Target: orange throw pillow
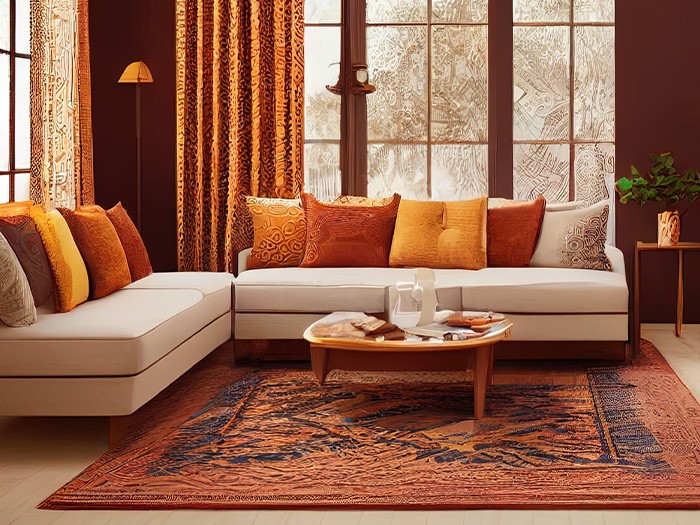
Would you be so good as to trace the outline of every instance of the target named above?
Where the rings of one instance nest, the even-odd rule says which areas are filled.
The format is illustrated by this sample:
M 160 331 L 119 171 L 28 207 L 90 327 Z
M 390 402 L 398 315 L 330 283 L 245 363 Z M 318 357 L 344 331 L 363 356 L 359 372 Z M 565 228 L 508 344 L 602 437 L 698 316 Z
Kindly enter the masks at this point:
M 399 205 L 401 198 L 397 193 L 386 206 L 358 206 L 325 204 L 318 201 L 310 194 L 302 194 L 302 202 L 307 222 L 306 239 L 306 250 L 301 266 L 306 267 L 384 267 L 388 266 L 391 243 Z
M 545 198 L 539 195 L 534 201 L 507 203 L 501 207 L 489 209 L 487 219 L 487 243 L 488 267 L 528 267 L 535 251 L 541 228 L 545 210 Z
M 246 202 L 252 219 L 254 232 L 254 239 L 252 251 L 248 261 L 248 268 L 294 267 L 299 266 L 303 258 L 306 240 L 306 222 L 300 199 L 286 199 L 247 197 Z
M 147 276 L 153 273 L 152 268 L 146 248 L 140 235 L 137 229 L 120 202 L 118 202 L 114 207 L 106 211 L 107 216 L 116 230 L 118 236 L 125 253 L 132 282 Z
M 72 210 L 64 208 L 59 208 L 60 213 L 64 216 L 87 267 L 90 280 L 90 299 L 97 299 L 108 295 L 131 283 L 131 278 L 125 253 L 115 229 L 106 214 L 91 207 L 90 211 Z

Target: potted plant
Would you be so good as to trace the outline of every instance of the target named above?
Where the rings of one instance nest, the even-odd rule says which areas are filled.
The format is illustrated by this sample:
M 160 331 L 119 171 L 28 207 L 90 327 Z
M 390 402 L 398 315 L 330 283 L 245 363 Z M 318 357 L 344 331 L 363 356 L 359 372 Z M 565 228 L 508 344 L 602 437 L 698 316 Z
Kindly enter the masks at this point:
M 659 246 L 665 246 L 677 244 L 680 233 L 680 218 L 700 196 L 700 174 L 693 168 L 688 169 L 682 174 L 676 170 L 672 153 L 650 154 L 652 164 L 644 175 L 632 164 L 631 169 L 632 178 L 623 177 L 616 181 L 616 189 L 621 203 L 635 202 L 641 206 L 650 201 L 666 202 L 667 210 L 662 213 L 658 214 L 658 234 L 657 241 Z

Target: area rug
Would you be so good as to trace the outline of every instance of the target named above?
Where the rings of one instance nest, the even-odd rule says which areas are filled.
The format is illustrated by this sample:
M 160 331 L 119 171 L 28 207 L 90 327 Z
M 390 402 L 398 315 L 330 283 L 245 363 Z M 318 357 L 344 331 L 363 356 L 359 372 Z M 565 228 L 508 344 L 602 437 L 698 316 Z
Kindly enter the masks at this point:
M 509 369 L 495 378 L 507 381 L 489 388 L 485 418 L 474 421 L 471 386 L 461 374 L 380 374 L 335 372 L 322 387 L 308 369 L 244 369 L 232 367 L 230 359 L 218 355 L 196 367 L 135 415 L 126 438 L 40 505 L 44 509 L 289 508 L 301 507 L 420 509 L 486 508 L 700 508 L 700 406 L 653 345 L 643 341 L 640 356 L 631 364 L 575 365 L 572 373 L 548 373 L 546 364 L 533 369 L 523 365 L 498 365 Z

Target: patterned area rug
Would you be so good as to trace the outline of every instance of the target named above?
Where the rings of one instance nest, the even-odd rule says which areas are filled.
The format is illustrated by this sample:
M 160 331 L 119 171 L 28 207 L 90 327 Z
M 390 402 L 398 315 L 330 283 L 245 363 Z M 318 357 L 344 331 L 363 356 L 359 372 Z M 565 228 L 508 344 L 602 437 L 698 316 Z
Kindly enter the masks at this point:
M 641 356 L 631 365 L 574 364 L 568 373 L 548 372 L 547 365 L 539 365 L 539 373 L 523 364 L 499 365 L 494 386 L 489 390 L 485 419 L 472 420 L 472 386 L 459 374 L 404 374 L 334 373 L 326 386 L 320 387 L 310 371 L 290 369 L 254 370 L 230 367 L 231 357 L 219 354 L 203 362 L 135 415 L 127 438 L 41 504 L 40 509 L 292 508 L 296 506 L 362 508 L 700 508 L 700 406 L 651 343 L 643 342 Z

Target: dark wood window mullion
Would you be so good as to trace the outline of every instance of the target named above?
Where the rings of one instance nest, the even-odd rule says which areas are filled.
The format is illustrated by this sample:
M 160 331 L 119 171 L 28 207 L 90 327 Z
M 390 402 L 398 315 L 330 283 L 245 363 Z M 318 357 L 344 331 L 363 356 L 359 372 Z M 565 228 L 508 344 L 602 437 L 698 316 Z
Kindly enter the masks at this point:
M 353 76 L 353 64 L 367 64 L 366 51 L 366 41 L 365 4 L 364 0 L 342 0 L 341 55 L 340 76 L 343 86 L 341 102 L 341 145 L 340 156 L 341 178 L 341 192 L 346 195 L 367 196 L 367 115 L 365 94 L 352 94 Z
M 9 97 L 9 122 L 8 167 L 10 172 L 9 177 L 9 201 L 15 201 L 15 177 L 14 172 L 15 168 L 15 80 L 16 70 L 15 63 L 16 59 L 15 50 L 16 30 L 15 26 L 16 14 L 16 9 L 15 0 L 10 0 L 9 5 L 10 11 L 9 15 L 10 37 L 9 70 L 10 74 Z

